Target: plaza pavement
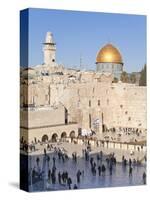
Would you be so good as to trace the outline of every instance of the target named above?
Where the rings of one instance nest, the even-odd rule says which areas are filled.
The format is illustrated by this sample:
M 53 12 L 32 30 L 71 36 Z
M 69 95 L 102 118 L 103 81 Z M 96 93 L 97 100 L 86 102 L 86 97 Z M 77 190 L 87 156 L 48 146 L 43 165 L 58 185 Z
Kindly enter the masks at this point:
M 144 165 L 145 161 L 145 158 L 144 160 L 145 154 L 145 152 L 141 151 L 133 151 L 133 153 L 131 156 L 131 150 L 124 150 L 120 149 L 106 148 L 102 147 L 92 146 L 91 149 L 90 154 L 94 154 L 99 152 L 102 151 L 106 155 L 110 155 L 108 154 L 114 153 L 116 158 L 117 162 L 122 162 L 122 158 L 123 154 L 124 156 L 128 161 L 130 157 L 132 161 L 134 159 L 141 161 Z M 72 153 L 75 152 L 76 152 L 78 157 L 82 157 L 83 155 L 82 150 L 87 148 L 85 147 L 87 146 L 78 144 L 63 142 L 58 142 L 56 143 L 49 143 L 50 145 L 52 144 L 53 146 L 54 147 L 62 149 L 65 149 L 65 151 L 69 157 L 72 157 Z M 46 143 L 40 144 L 39 143 L 35 145 L 36 150 L 28 153 L 28 155 L 39 155 L 44 154 L 44 148 L 47 149 L 47 145 Z M 47 150 L 47 153 L 53 153 L 54 151 L 54 149 L 53 149 L 50 151 Z M 21 150 L 21 153 L 26 154 L 25 152 Z

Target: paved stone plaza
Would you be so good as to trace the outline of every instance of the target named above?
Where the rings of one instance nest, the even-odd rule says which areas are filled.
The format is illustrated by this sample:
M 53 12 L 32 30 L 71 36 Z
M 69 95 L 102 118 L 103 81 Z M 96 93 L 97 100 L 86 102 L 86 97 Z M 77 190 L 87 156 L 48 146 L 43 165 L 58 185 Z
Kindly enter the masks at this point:
M 72 185 L 71 183 L 72 189 L 75 183 L 77 185 L 78 189 L 91 188 L 109 187 L 122 186 L 126 186 L 143 185 L 143 181 L 142 176 L 143 176 L 143 172 L 145 172 L 145 166 L 141 165 L 142 166 L 133 166 L 133 172 L 132 176 L 129 176 L 129 166 L 124 167 L 122 164 L 116 164 L 116 166 L 113 166 L 113 171 L 112 175 L 110 175 L 109 170 L 109 168 L 105 160 L 105 158 L 102 162 L 106 167 L 106 171 L 104 175 L 99 176 L 97 171 L 96 175 L 93 175 L 90 168 L 90 162 L 86 161 L 84 160 L 86 159 L 79 158 L 76 164 L 72 159 L 70 159 L 64 163 L 63 162 L 56 159 L 56 175 L 59 171 L 62 172 L 67 170 L 67 171 L 72 180 Z M 61 186 L 58 182 L 58 180 L 56 177 L 56 183 L 52 185 L 51 181 L 48 181 L 48 163 L 46 160 L 44 155 L 41 155 L 37 157 L 41 158 L 40 159 L 40 163 L 39 165 L 43 172 L 42 178 L 38 179 L 40 180 L 31 178 L 30 173 L 29 174 L 29 190 L 32 191 L 58 190 L 62 190 L 69 189 L 67 184 L 61 184 Z M 31 172 L 31 168 L 35 167 L 36 169 L 37 167 L 36 160 L 37 156 L 30 156 L 29 159 L 29 172 Z M 84 175 L 81 176 L 81 183 L 77 184 L 76 175 L 78 169 L 83 170 L 84 170 Z M 52 168 L 52 158 L 54 154 L 50 154 L 49 153 L 50 157 L 49 167 Z M 95 154 L 93 157 L 94 157 L 96 161 L 96 158 Z
M 65 143 L 57 144 L 52 146 L 62 149 L 65 147 L 64 151 L 69 157 L 64 161 L 58 158 L 58 153 L 53 151 L 49 152 L 47 150 L 46 154 L 42 153 L 45 151 L 42 151 L 44 147 L 43 144 L 39 151 L 35 151 L 36 153 L 31 154 L 28 158 L 28 169 L 29 175 L 28 173 L 29 189 L 31 191 L 36 191 L 59 190 L 64 190 L 69 189 L 68 183 L 59 183 L 58 176 L 59 171 L 61 174 L 66 171 L 68 172 L 68 177 L 72 179 L 71 189 L 74 189 L 74 185 L 76 185 L 77 189 L 92 188 L 108 187 L 125 186 L 144 185 L 143 178 L 143 173 L 146 172 L 146 162 L 138 165 L 133 163 L 133 159 L 137 156 L 130 156 L 130 152 L 119 152 L 121 151 L 116 152 L 108 150 L 103 149 L 103 154 L 102 160 L 97 160 L 97 155 L 102 149 L 94 149 L 90 152 L 88 161 L 83 157 L 82 152 L 83 146 L 79 145 Z M 115 157 L 118 153 L 120 157 L 123 155 L 128 159 L 131 158 L 132 162 L 132 174 L 133 175 L 129 176 L 129 162 L 125 167 L 122 162 L 114 164 L 112 170 L 112 176 L 110 173 L 110 164 L 106 161 L 110 153 L 114 153 Z M 55 183 L 52 183 L 51 177 L 49 180 L 48 172 L 50 168 L 51 172 L 54 164 L 56 169 L 55 173 L 56 177 Z M 90 162 L 91 156 L 96 164 L 96 174 L 93 174 L 91 170 L 91 166 Z M 102 166 L 104 164 L 107 170 L 99 176 L 98 170 L 98 166 Z M 81 173 L 80 183 L 77 183 L 77 173 L 80 169 Z M 77 161 L 75 162 L 72 157 L 71 153 L 75 153 L 73 152 L 77 152 Z M 55 158 L 55 164 L 52 159 Z M 69 149 L 69 154 L 66 153 Z M 35 175 L 33 175 L 33 170 L 34 172 Z M 36 161 L 38 157 L 38 162 Z
M 125 150 L 108 148 L 93 146 L 91 148 L 90 154 L 95 154 L 101 151 L 102 151 L 106 154 L 104 155 L 110 155 L 108 154 L 114 153 L 116 158 L 117 162 L 122 162 L 122 155 L 123 157 L 123 154 L 128 161 L 131 157 L 132 160 L 135 159 L 137 160 L 138 159 L 143 161 L 144 156 L 146 156 L 146 152 L 144 151 L 137 151 Z M 72 157 L 72 153 L 75 152 L 76 152 L 78 157 L 82 157 L 83 155 L 82 150 L 87 148 L 87 145 L 81 145 L 72 143 L 64 142 L 60 142 L 56 143 L 50 143 L 48 144 L 53 146 L 53 149 L 50 151 L 49 149 L 48 153 L 53 153 L 55 147 L 56 148 L 64 149 L 67 154 L 70 158 Z M 28 156 L 29 155 L 33 156 L 37 156 L 43 154 L 44 154 L 44 148 L 47 149 L 47 147 L 48 143 L 39 143 L 35 145 L 35 150 L 28 152 Z M 21 150 L 22 153 L 27 155 L 24 151 Z M 131 155 L 131 152 L 133 152 L 135 153 Z

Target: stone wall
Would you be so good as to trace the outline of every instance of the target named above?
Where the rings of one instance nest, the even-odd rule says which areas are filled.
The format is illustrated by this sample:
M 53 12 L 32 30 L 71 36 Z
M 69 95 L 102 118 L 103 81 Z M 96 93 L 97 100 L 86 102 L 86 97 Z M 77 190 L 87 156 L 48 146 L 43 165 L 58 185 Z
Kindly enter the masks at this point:
M 48 126 L 60 125 L 65 124 L 65 111 L 64 107 L 60 106 L 62 107 L 58 106 L 60 107 L 52 108 L 34 108 L 31 110 L 25 111 L 21 111 L 21 127 L 32 128 Z
M 57 74 L 54 75 L 44 76 L 43 75 L 35 77 L 27 82 L 27 84 L 21 84 L 22 89 L 21 92 L 21 104 L 23 108 L 25 103 L 26 104 L 36 109 L 29 114 L 29 125 L 34 126 L 42 124 L 47 125 L 63 124 L 65 120 L 65 116 L 63 110 L 59 110 L 51 113 L 50 109 L 54 107 L 62 106 L 66 108 L 68 112 L 68 123 L 78 122 L 78 127 L 88 130 L 88 131 L 92 129 L 96 132 L 98 138 L 100 137 L 104 124 L 107 129 L 123 127 L 138 128 L 145 132 L 146 128 L 146 87 L 140 87 L 133 84 L 121 83 L 112 83 L 112 78 L 110 75 L 106 75 L 93 72 L 78 72 L 73 70 L 65 69 L 61 68 L 61 75 Z M 42 107 L 48 110 L 46 111 L 37 111 L 35 110 Z M 36 68 L 35 71 L 39 71 Z M 52 70 L 52 75 L 54 72 Z M 50 74 L 50 67 L 49 72 Z

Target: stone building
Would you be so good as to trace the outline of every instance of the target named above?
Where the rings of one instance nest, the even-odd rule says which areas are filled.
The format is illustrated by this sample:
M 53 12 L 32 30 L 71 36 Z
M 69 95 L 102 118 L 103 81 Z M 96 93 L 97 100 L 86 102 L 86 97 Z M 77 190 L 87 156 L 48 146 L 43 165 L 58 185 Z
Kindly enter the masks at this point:
M 84 132 L 90 135 L 94 135 L 99 139 L 101 138 L 103 133 L 115 131 L 116 132 L 140 132 L 145 140 L 146 134 L 146 87 L 140 87 L 134 84 L 123 83 L 120 81 L 117 83 L 113 83 L 114 76 L 120 79 L 120 73 L 122 72 L 123 64 L 121 55 L 117 49 L 110 44 L 101 49 L 98 54 L 96 63 L 97 67 L 97 71 L 85 71 L 65 68 L 64 66 L 57 64 L 55 57 L 56 46 L 52 38 L 52 34 L 47 33 L 46 40 L 44 44 L 44 64 L 27 69 L 21 68 L 21 94 L 20 98 L 21 112 L 21 134 L 29 143 L 35 139 L 35 138 L 41 141 L 50 140 L 55 141 L 58 139 L 65 137 L 76 137 Z

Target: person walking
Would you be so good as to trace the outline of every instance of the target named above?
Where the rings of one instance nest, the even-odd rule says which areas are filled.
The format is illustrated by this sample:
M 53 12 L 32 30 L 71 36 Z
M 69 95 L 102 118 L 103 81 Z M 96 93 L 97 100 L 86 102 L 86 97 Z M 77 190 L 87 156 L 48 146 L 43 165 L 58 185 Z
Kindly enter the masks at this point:
M 56 160 L 54 156 L 53 158 L 53 166 L 55 166 L 55 160 Z
M 39 165 L 40 161 L 39 157 L 38 156 L 36 159 L 37 166 L 38 172 L 40 167 Z
M 85 150 L 85 160 L 88 161 L 89 161 L 89 155 L 88 150 Z
M 48 167 L 49 169 L 50 157 L 51 156 L 47 156 L 47 161 Z
M 129 159 L 129 164 L 130 168 L 132 164 L 132 160 L 130 159 Z
M 98 173 L 100 177 L 101 175 L 101 166 L 99 164 L 98 169 Z
M 52 179 L 52 184 L 55 184 L 56 182 L 56 177 L 54 172 L 53 171 L 51 175 Z
M 61 177 L 62 179 L 61 174 L 59 171 L 58 176 L 58 181 L 61 186 Z
M 63 184 L 65 184 L 65 173 L 63 172 L 61 177 L 62 177 Z
M 103 151 L 100 151 L 100 158 L 102 162 L 103 159 Z
M 130 165 L 129 170 L 129 176 L 132 176 L 132 167 Z
M 48 173 L 48 179 L 50 182 L 51 178 L 51 170 L 49 168 Z
M 80 170 L 78 170 L 76 175 L 77 179 L 77 183 L 80 183 L 80 178 L 81 174 Z
M 91 168 L 92 166 L 93 168 L 93 160 L 94 160 L 92 156 L 90 159 Z
M 67 180 L 67 184 L 69 188 L 70 190 L 71 188 L 72 180 L 69 176 Z
M 125 159 L 124 159 L 123 164 L 126 168 L 127 162 L 127 160 Z
M 74 161 L 77 162 L 77 153 L 75 151 L 74 157 Z
M 144 171 L 143 176 L 143 183 L 146 184 L 146 173 Z
M 106 168 L 104 164 L 102 166 L 102 172 L 104 176 L 106 169 Z

